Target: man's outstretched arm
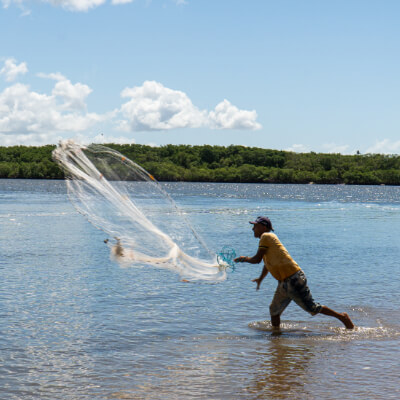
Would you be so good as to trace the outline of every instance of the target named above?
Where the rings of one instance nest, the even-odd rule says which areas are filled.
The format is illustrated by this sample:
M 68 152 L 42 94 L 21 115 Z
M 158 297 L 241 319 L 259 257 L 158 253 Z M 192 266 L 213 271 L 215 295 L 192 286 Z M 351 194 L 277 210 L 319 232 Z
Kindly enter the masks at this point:
M 261 262 L 265 253 L 266 253 L 267 249 L 262 247 L 259 247 L 257 253 L 253 256 L 252 257 L 242 256 L 235 258 L 234 260 L 236 263 L 241 262 L 245 262 L 253 264 L 257 264 Z

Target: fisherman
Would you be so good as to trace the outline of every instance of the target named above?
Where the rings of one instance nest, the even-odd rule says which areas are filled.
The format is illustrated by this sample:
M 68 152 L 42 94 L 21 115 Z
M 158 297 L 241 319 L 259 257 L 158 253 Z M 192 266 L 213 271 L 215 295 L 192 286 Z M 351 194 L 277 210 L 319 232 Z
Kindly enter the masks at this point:
M 259 290 L 261 283 L 269 271 L 273 277 L 278 280 L 278 285 L 270 307 L 271 323 L 274 328 L 280 328 L 280 316 L 292 300 L 296 302 L 299 306 L 312 315 L 322 314 L 334 317 L 341 321 L 347 329 L 353 329 L 354 325 L 347 313 L 339 313 L 325 306 L 315 302 L 308 287 L 306 276 L 300 267 L 292 258 L 286 249 L 282 244 L 274 232 L 270 219 L 266 217 L 259 217 L 254 221 L 250 221 L 253 227 L 254 236 L 260 239 L 257 253 L 253 257 L 241 256 L 236 258 L 234 262 L 246 262 L 252 264 L 257 264 L 264 260 L 264 266 L 260 276 L 252 281 L 257 283 L 257 290 Z

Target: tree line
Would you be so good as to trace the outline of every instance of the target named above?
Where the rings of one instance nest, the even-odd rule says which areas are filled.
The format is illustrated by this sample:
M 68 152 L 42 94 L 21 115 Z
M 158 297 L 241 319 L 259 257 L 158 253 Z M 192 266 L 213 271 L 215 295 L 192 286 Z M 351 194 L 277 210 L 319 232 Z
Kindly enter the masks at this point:
M 316 153 L 296 153 L 292 152 L 232 145 L 227 147 L 206 145 L 201 146 L 179 145 L 168 145 L 157 147 L 135 144 L 105 144 L 120 152 L 143 167 L 159 181 L 224 182 L 267 183 L 297 183 L 344 184 L 400 185 L 400 155 L 367 154 L 348 155 Z M 47 145 L 38 147 L 30 146 L 20 146 L 0 147 L 0 178 L 55 179 L 64 179 L 64 173 L 52 159 L 51 153 L 55 146 Z

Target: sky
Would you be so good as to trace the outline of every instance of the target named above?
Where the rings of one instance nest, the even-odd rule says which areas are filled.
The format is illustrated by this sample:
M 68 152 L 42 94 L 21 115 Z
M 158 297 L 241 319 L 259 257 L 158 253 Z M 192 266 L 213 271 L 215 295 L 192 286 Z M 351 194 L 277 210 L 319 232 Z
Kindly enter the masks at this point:
M 169 144 L 210 145 L 238 145 L 299 152 L 400 154 L 400 1 L 394 0 L 246 0 L 0 0 L 0 146 L 57 144 L 62 139 L 73 138 L 82 142 L 115 143 L 136 143 L 158 146 Z

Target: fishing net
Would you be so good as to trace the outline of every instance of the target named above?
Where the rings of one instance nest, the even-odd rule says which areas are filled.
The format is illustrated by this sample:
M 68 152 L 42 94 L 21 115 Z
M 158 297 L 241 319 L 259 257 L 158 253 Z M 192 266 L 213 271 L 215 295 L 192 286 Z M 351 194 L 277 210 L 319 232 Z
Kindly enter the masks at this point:
M 229 267 L 233 270 L 234 272 L 236 263 L 235 264 L 234 260 L 236 257 L 236 252 L 233 248 L 228 246 L 224 246 L 218 254 L 217 257 L 217 261 L 219 265 Z
M 179 274 L 184 280 L 193 281 L 200 280 L 216 282 L 226 279 L 226 268 L 233 266 L 232 255 L 216 255 L 209 250 L 203 240 L 193 228 L 185 214 L 156 180 L 144 169 L 115 150 L 96 144 L 85 146 L 69 140 L 60 142 L 59 146 L 53 151 L 53 158 L 65 171 L 69 197 L 75 208 L 95 226 L 105 232 L 111 238 L 106 240 L 111 248 L 111 253 L 115 260 L 125 265 L 139 266 L 150 265 L 171 270 Z

